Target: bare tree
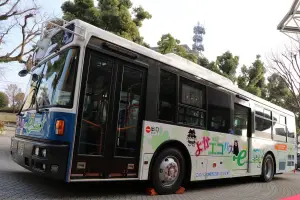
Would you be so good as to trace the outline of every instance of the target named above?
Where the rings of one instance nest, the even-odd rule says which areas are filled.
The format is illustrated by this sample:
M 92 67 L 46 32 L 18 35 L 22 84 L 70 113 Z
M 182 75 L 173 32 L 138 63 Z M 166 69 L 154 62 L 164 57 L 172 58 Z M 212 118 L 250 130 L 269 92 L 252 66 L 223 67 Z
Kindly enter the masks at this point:
M 19 92 L 21 93 L 16 94 L 15 99 L 15 104 L 17 109 L 21 109 L 19 108 L 21 107 L 24 100 L 25 94 L 23 92 Z
M 17 105 L 18 101 L 18 95 L 23 92 L 21 90 L 16 84 L 9 84 L 5 90 L 5 94 L 6 93 L 8 97 L 10 102 L 13 109 L 13 114 L 15 111 L 15 109 Z
M 270 59 L 269 60 L 269 64 L 268 69 L 273 73 L 275 73 L 282 77 L 282 78 L 285 82 L 293 97 L 289 103 L 291 107 L 295 113 L 300 114 L 300 50 L 297 46 L 293 46 L 289 48 L 286 47 L 286 48 L 285 52 L 279 53 L 278 54 L 272 53 L 272 55 Z
M 25 59 L 33 50 L 33 43 L 36 38 L 40 35 L 41 31 L 39 25 L 41 22 L 41 17 L 37 17 L 37 14 L 39 14 L 39 7 L 36 5 L 35 0 L 0 0 L 0 49 L 4 50 L 4 47 L 9 41 L 9 37 L 13 33 L 14 41 L 16 40 L 15 33 L 19 34 L 21 39 L 14 47 L 6 48 L 5 49 L 10 49 L 0 55 L 0 63 L 6 62 L 11 62 L 16 61 L 20 63 L 25 63 L 29 61 Z M 26 6 L 22 4 L 23 2 Z

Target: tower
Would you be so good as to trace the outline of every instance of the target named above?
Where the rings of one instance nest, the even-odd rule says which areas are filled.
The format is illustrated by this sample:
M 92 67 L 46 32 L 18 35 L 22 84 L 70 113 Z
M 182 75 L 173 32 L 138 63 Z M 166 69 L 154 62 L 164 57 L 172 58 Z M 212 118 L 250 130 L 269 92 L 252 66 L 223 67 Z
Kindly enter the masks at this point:
M 205 34 L 205 30 L 203 26 L 198 22 L 196 26 L 194 28 L 194 34 L 193 39 L 194 43 L 192 47 L 193 51 L 195 51 L 199 53 L 202 53 L 200 52 L 204 51 L 204 47 L 202 43 L 203 39 L 203 35 Z

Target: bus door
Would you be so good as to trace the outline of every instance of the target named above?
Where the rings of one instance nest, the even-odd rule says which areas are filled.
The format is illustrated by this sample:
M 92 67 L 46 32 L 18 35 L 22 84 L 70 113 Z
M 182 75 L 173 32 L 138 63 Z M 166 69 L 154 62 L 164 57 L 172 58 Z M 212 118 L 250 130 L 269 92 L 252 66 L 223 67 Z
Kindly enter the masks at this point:
M 235 97 L 234 104 L 234 112 L 233 123 L 235 139 L 233 149 L 233 174 L 237 175 L 247 173 L 249 168 L 249 149 L 251 133 L 251 110 L 249 101 L 246 99 L 238 97 Z
M 107 55 L 95 51 L 89 50 L 86 56 L 81 88 L 78 112 L 76 137 L 73 152 L 72 168 L 70 178 L 73 179 L 104 179 L 113 178 L 117 179 L 124 178 L 138 178 L 138 168 L 141 140 L 142 120 L 144 117 L 145 88 L 147 68 L 135 65 Z

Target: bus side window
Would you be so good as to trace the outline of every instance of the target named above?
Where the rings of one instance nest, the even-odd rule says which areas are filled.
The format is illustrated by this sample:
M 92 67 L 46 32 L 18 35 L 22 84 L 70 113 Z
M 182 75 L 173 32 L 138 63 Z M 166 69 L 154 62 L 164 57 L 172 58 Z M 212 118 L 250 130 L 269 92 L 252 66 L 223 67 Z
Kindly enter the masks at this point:
M 265 138 L 271 139 L 272 137 L 272 124 L 271 111 L 268 110 L 256 105 L 255 108 L 255 136 Z
M 159 119 L 161 120 L 174 122 L 175 121 L 176 107 L 176 80 L 177 76 L 176 75 L 166 71 L 162 70 L 160 70 L 160 83 L 159 104 Z
M 285 117 L 284 117 L 280 115 L 275 112 L 272 112 L 273 136 L 273 140 L 279 141 L 286 142 L 286 121 Z
M 182 124 L 196 126 L 200 127 L 204 129 L 205 127 L 205 117 L 206 111 L 205 109 L 206 105 L 205 100 L 206 99 L 205 94 L 205 86 L 204 86 L 200 84 L 183 78 L 180 78 L 180 97 L 178 113 L 178 124 Z
M 288 115 L 286 119 L 287 131 L 287 141 L 290 143 L 295 143 L 296 141 L 295 132 L 296 134 L 296 122 L 294 117 L 289 116 Z
M 229 133 L 229 129 L 231 128 L 230 123 L 230 116 L 231 108 L 230 110 L 231 104 L 231 99 L 230 95 L 218 90 L 211 88 L 208 87 L 207 90 L 208 102 L 208 130 L 212 131 L 225 133 Z

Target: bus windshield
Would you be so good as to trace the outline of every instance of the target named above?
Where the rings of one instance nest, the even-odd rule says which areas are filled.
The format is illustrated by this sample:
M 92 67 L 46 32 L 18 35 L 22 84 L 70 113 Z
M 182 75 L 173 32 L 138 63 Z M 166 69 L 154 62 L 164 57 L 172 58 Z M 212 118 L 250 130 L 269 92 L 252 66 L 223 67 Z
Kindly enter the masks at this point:
M 36 67 L 33 72 L 41 77 L 38 81 L 34 81 L 31 79 L 27 98 L 23 108 L 23 110 L 34 109 L 36 104 L 35 97 L 39 108 L 56 106 L 57 107 L 65 107 L 69 108 L 73 106 L 74 91 L 76 79 L 77 69 L 77 62 L 79 49 L 73 48 L 64 51 L 56 55 L 50 59 Z

